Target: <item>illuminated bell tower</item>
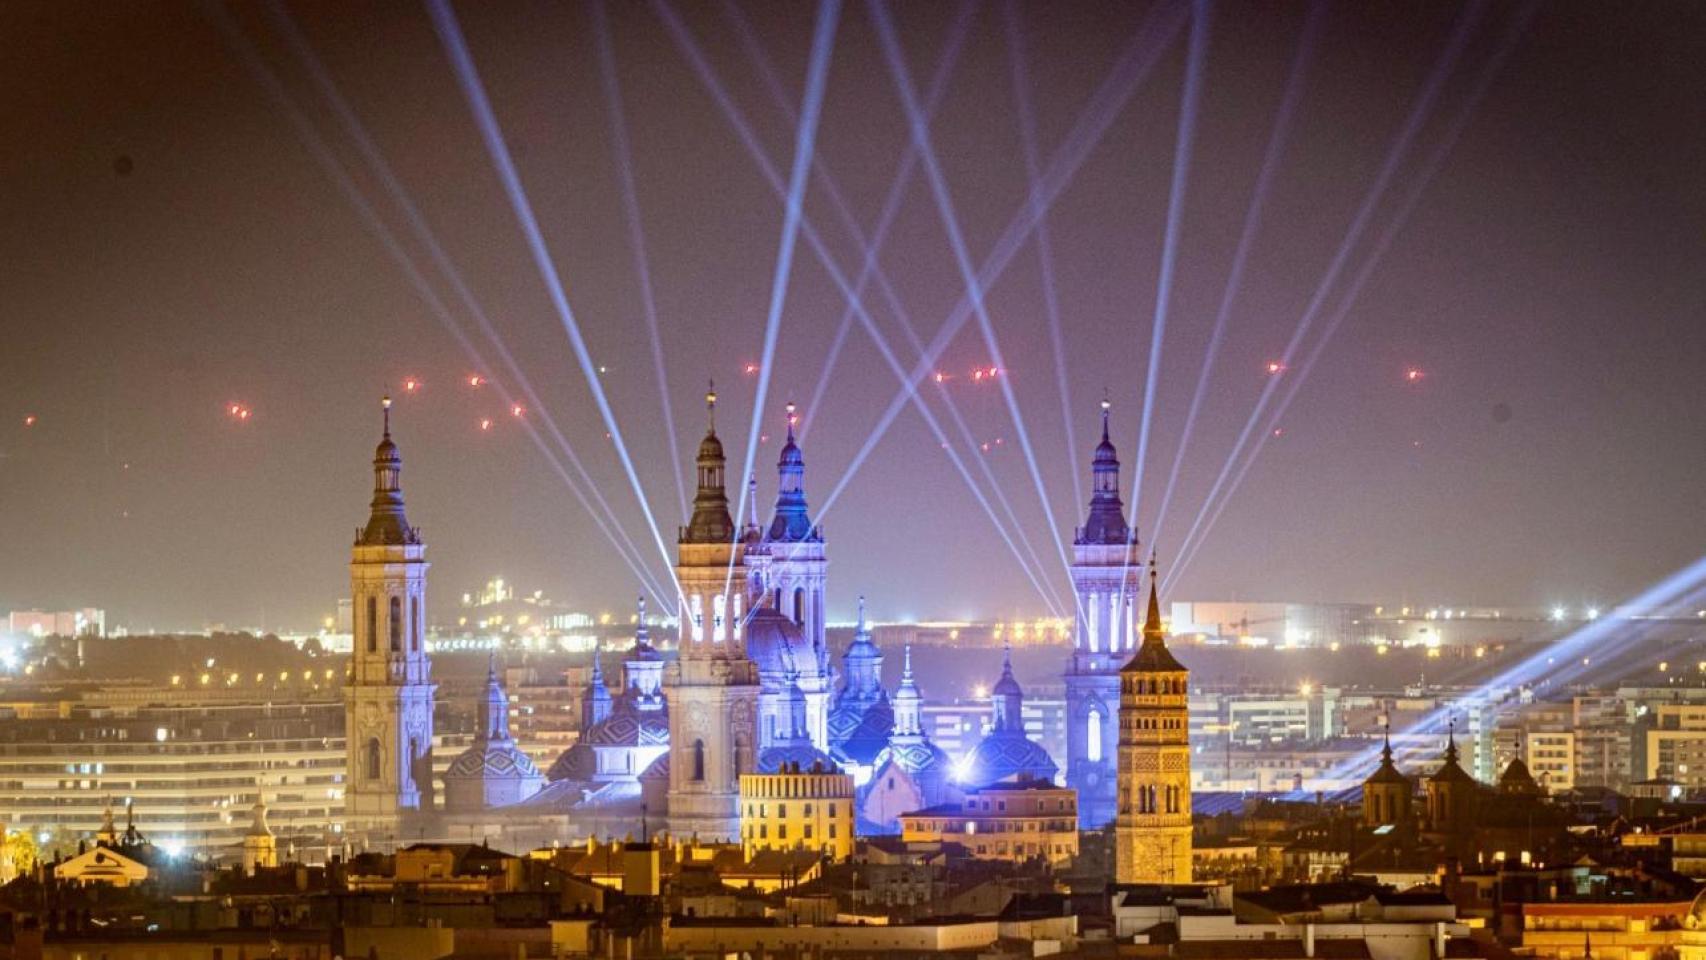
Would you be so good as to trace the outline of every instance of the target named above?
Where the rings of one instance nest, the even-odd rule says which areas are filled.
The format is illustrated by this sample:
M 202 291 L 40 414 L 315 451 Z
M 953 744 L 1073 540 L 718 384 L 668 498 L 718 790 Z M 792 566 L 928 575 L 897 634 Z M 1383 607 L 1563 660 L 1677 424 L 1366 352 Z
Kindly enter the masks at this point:
M 401 458 L 389 432 L 390 398 L 384 398 L 384 434 L 373 459 L 375 482 L 370 519 L 356 534 L 350 567 L 354 633 L 350 666 L 345 688 L 346 724 L 345 830 L 381 844 L 400 835 L 399 818 L 433 808 L 432 779 L 433 702 L 435 688 L 424 643 L 424 597 L 428 565 L 419 531 L 407 522 L 400 482 Z
M 822 751 L 829 750 L 828 716 L 833 674 L 825 636 L 825 592 L 827 563 L 822 533 L 810 516 L 804 489 L 805 462 L 794 435 L 796 408 L 792 401 L 786 405 L 786 440 L 779 455 L 777 497 L 773 518 L 762 539 L 768 559 L 765 581 L 773 605 L 799 627 L 812 663 L 794 663 L 807 705 L 807 724 L 813 746 Z
M 1138 595 L 1141 563 L 1137 536 L 1126 520 L 1120 493 L 1120 465 L 1108 431 L 1109 402 L 1102 401 L 1102 436 L 1093 458 L 1093 492 L 1086 523 L 1075 531 L 1071 576 L 1076 596 L 1074 643 L 1065 674 L 1067 730 L 1066 783 L 1078 791 L 1080 827 L 1099 830 L 1114 820 L 1116 812 L 1116 756 L 1119 746 L 1120 668 L 1135 648 L 1134 598 Z
M 710 424 L 697 458 L 697 488 L 692 519 L 679 533 L 676 575 L 681 593 L 679 658 L 667 668 L 665 683 L 669 708 L 670 748 L 668 807 L 671 830 L 679 836 L 699 835 L 703 839 L 739 839 L 739 775 L 755 770 L 758 686 L 757 666 L 747 657 L 744 634 L 746 573 L 743 563 L 745 542 L 737 537 L 725 490 L 725 456 L 714 426 L 715 388 L 706 394 Z
M 1148 609 L 1141 646 L 1120 672 L 1121 694 L 1117 813 L 1115 824 L 1115 881 L 1124 884 L 1186 884 L 1192 881 L 1192 837 L 1188 693 L 1188 671 L 1167 649 L 1155 581 L 1155 565 L 1151 560 Z

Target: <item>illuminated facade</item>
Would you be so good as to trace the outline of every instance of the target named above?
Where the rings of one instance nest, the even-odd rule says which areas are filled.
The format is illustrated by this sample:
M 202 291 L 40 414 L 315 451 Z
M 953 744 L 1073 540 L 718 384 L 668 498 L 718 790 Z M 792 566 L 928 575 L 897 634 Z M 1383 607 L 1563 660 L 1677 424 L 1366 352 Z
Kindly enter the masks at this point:
M 514 804 L 531 796 L 543 786 L 544 780 L 531 758 L 517 746 L 509 728 L 509 701 L 498 678 L 494 659 L 489 663 L 485 693 L 479 705 L 477 727 L 474 742 L 454 759 L 444 774 L 446 811 L 452 813 L 473 813 Z
M 961 845 L 976 858 L 1022 862 L 1040 858 L 1058 866 L 1069 862 L 1078 854 L 1079 820 L 1075 791 L 1046 780 L 1020 779 L 965 792 L 964 799 L 900 815 L 904 842 L 949 842 Z
M 1192 837 L 1188 687 L 1188 670 L 1169 652 L 1159 609 L 1154 562 L 1150 566 L 1151 585 L 1141 645 L 1121 671 L 1120 740 L 1118 754 L 1118 801 L 1115 825 L 1115 880 L 1120 883 L 1189 883 L 1192 878 Z
M 931 741 L 922 724 L 922 697 L 913 675 L 910 643 L 905 647 L 902 679 L 893 699 L 893 727 L 888 744 L 875 760 L 873 774 L 864 786 L 859 813 L 860 821 L 875 833 L 893 833 L 900 829 L 900 813 L 941 805 L 960 796 L 952 781 L 952 762 L 945 752 Z
M 804 489 L 804 459 L 794 436 L 795 408 L 788 404 L 786 439 L 778 459 L 778 489 L 773 517 L 752 550 L 756 568 L 761 568 L 756 578 L 768 602 L 800 628 L 800 644 L 784 652 L 786 657 L 768 661 L 757 658 L 763 688 L 760 707 L 764 730 L 770 728 L 769 720 L 778 716 L 790 682 L 797 683 L 806 698 L 806 718 L 812 743 L 820 750 L 830 749 L 828 718 L 834 676 L 825 639 L 825 596 L 827 565 L 823 535 L 810 516 Z M 760 601 L 755 595 L 750 602 L 756 607 Z
M 400 835 L 399 817 L 432 808 L 433 685 L 430 660 L 423 641 L 426 574 L 425 545 L 406 519 L 400 482 L 401 458 L 389 432 L 390 400 L 384 403 L 384 433 L 373 460 L 375 483 L 369 521 L 356 535 L 350 567 L 354 618 L 354 644 L 345 688 L 347 785 L 345 795 L 346 830 L 379 841 Z
M 757 666 L 747 656 L 745 642 L 745 542 L 736 538 L 725 489 L 725 456 L 714 427 L 715 392 L 706 397 L 712 420 L 697 457 L 697 488 L 692 519 L 679 535 L 677 577 L 680 587 L 681 630 L 679 659 L 667 668 L 665 683 L 669 702 L 668 807 L 670 828 L 678 835 L 733 839 L 739 836 L 739 775 L 753 771 L 756 760 L 759 683 Z
M 792 763 L 772 772 L 743 774 L 740 779 L 741 837 L 743 851 L 749 859 L 760 850 L 813 850 L 839 861 L 852 855 L 854 836 L 854 786 L 852 776 L 820 763 L 806 767 Z
M 1071 575 L 1078 604 L 1073 647 L 1065 675 L 1066 701 L 1066 782 L 1078 791 L 1078 810 L 1084 829 L 1099 829 L 1113 821 L 1116 811 L 1116 755 L 1119 747 L 1120 667 L 1134 651 L 1136 630 L 1132 602 L 1138 594 L 1141 565 L 1138 538 L 1126 520 L 1120 493 L 1120 465 L 1108 431 L 1108 403 L 1102 402 L 1102 436 L 1093 458 L 1093 493 L 1085 523 L 1075 531 Z
M 1010 647 L 1004 650 L 1002 674 L 991 690 L 992 722 L 990 730 L 962 759 L 956 770 L 956 779 L 967 788 L 981 788 L 1006 780 L 1042 779 L 1052 781 L 1058 772 L 1057 764 L 1045 749 L 1029 737 L 1024 724 L 1024 693 L 1013 674 Z
M 869 776 L 878 756 L 887 746 L 895 725 L 895 715 L 886 691 L 881 684 L 882 652 L 874 642 L 865 618 L 865 599 L 861 595 L 858 602 L 858 620 L 853 639 L 843 656 L 843 683 L 829 717 L 830 747 L 832 756 L 862 781 Z

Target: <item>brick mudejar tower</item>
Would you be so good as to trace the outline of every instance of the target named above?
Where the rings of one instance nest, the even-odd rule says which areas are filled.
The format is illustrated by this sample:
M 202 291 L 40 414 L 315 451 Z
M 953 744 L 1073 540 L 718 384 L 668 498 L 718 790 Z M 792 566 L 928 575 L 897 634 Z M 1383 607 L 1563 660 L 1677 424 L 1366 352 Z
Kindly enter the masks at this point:
M 408 524 L 400 483 L 401 457 L 389 433 L 390 398 L 384 400 L 384 433 L 373 460 L 375 483 L 369 521 L 356 535 L 350 563 L 354 637 L 346 688 L 346 738 L 345 831 L 376 846 L 400 837 L 400 817 L 432 809 L 433 682 L 424 642 L 424 595 L 428 565 L 419 531 Z
M 737 538 L 725 491 L 725 455 L 714 428 L 715 392 L 710 391 L 706 402 L 712 418 L 697 457 L 697 489 L 691 522 L 680 531 L 676 572 L 681 594 L 679 656 L 665 674 L 670 730 L 668 813 L 670 828 L 675 835 L 739 841 L 739 775 L 754 772 L 757 756 L 758 669 L 747 654 L 745 633 L 747 572 L 743 563 L 745 542 Z
M 1168 650 L 1159 610 L 1154 559 L 1150 566 L 1151 586 L 1140 648 L 1121 670 L 1120 742 L 1118 752 L 1118 806 L 1115 830 L 1115 880 L 1122 884 L 1187 883 L 1192 880 L 1192 833 L 1187 669 Z

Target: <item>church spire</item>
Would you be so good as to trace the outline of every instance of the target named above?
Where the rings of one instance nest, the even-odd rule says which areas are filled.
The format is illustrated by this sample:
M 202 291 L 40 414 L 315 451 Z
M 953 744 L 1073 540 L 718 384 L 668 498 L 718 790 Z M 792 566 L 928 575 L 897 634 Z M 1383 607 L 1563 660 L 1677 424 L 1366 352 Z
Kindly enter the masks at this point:
M 1150 563 L 1150 588 L 1145 623 L 1143 628 L 1144 642 L 1164 642 L 1165 635 L 1158 597 L 1158 581 L 1156 557 L 1152 551 Z
M 731 542 L 734 534 L 734 522 L 730 515 L 725 487 L 725 457 L 723 447 L 715 431 L 715 410 L 717 399 L 713 380 L 706 394 L 708 429 L 698 451 L 697 464 L 697 486 L 693 514 L 688 526 L 681 531 L 680 541 L 684 543 L 706 544 Z
M 634 635 L 634 647 L 637 652 L 650 649 L 649 633 L 646 621 L 646 601 L 643 594 L 637 597 L 636 618 L 636 623 Z
M 1186 668 L 1176 659 L 1166 645 L 1166 632 L 1161 613 L 1158 591 L 1158 568 L 1156 559 L 1153 553 L 1149 564 L 1150 586 L 1146 616 L 1142 631 L 1142 641 L 1137 652 L 1123 668 L 1121 672 L 1186 672 Z
M 794 428 L 797 419 L 795 403 L 789 401 L 786 406 L 786 440 L 779 455 L 778 468 L 779 481 L 775 512 L 766 538 L 775 542 L 801 542 L 817 539 L 817 533 L 810 516 L 803 487 L 804 463 L 803 456 L 796 442 Z
M 392 401 L 388 395 L 382 398 L 382 439 L 376 448 L 373 464 L 375 478 L 370 517 L 364 528 L 358 534 L 356 544 L 365 546 L 419 543 L 418 532 L 409 526 L 405 513 L 403 496 L 400 484 L 401 460 L 397 446 L 391 438 L 389 419 Z
M 1125 518 L 1120 492 L 1120 464 L 1109 434 L 1110 401 L 1105 398 L 1101 401 L 1102 434 L 1100 442 L 1095 449 L 1092 466 L 1093 491 L 1086 522 L 1076 531 L 1075 543 L 1081 545 L 1121 545 L 1131 542 L 1134 535 Z

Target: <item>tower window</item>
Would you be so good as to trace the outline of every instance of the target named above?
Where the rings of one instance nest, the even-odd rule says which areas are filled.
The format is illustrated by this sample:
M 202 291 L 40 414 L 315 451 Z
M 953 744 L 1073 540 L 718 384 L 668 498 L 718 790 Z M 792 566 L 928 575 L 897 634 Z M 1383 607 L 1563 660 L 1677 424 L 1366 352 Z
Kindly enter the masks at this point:
M 411 597 L 410 612 L 410 624 L 411 650 L 418 653 L 421 648 L 421 633 L 422 629 L 421 622 L 420 597 Z
M 693 741 L 693 765 L 692 780 L 702 782 L 705 778 L 705 758 L 704 743 L 702 739 Z
M 1103 736 L 1101 712 L 1093 707 L 1088 714 L 1086 724 L 1087 742 L 1086 759 L 1091 762 L 1099 762 L 1102 758 Z
M 378 781 L 381 777 L 380 744 L 378 738 L 370 738 L 367 742 L 365 750 L 364 764 L 365 778 L 371 781 Z
M 376 597 L 368 596 L 366 606 L 365 629 L 367 641 L 366 645 L 369 653 L 377 652 L 377 627 L 378 611 Z
M 796 587 L 793 594 L 793 616 L 792 618 L 797 625 L 803 625 L 805 608 L 805 592 L 803 587 Z
M 388 627 L 390 648 L 392 652 L 401 652 L 402 603 L 400 598 L 394 596 L 390 598 Z

